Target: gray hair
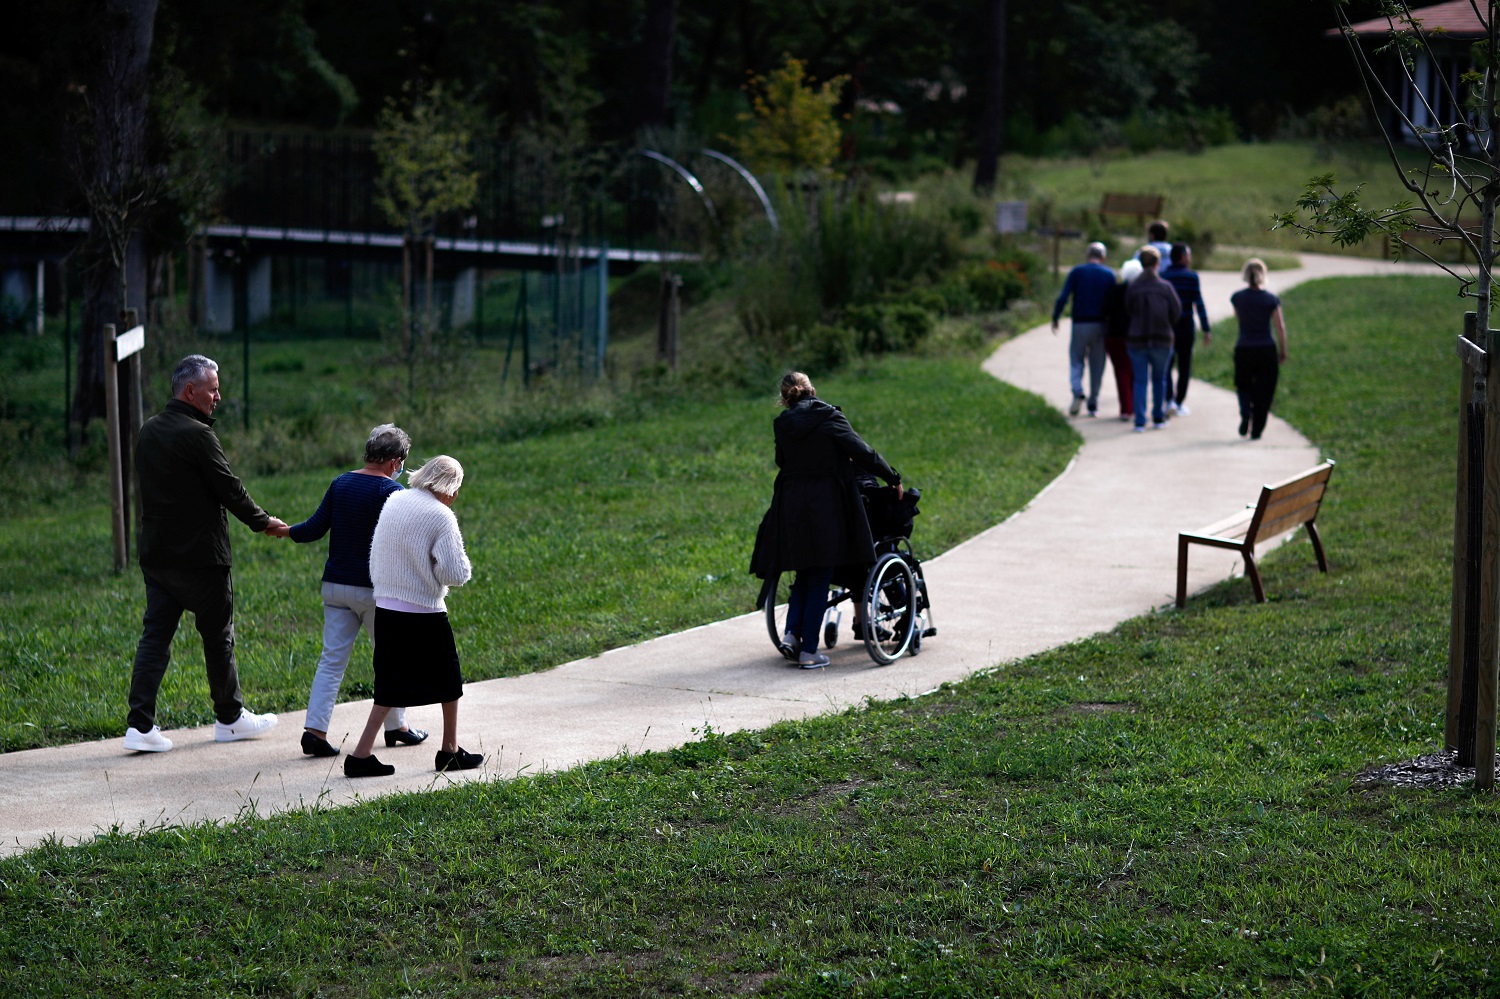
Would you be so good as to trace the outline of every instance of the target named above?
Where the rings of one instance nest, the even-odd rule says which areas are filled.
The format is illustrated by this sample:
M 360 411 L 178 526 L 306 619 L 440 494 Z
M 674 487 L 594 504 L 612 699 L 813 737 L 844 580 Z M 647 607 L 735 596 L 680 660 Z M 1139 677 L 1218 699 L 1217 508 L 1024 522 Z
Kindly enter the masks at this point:
M 405 431 L 393 424 L 385 424 L 374 427 L 371 431 L 364 448 L 364 461 L 369 462 L 382 462 L 394 459 L 404 460 L 410 453 L 411 439 Z
M 1089 244 L 1087 248 L 1087 258 L 1102 261 L 1106 259 L 1107 253 L 1107 249 L 1104 243 L 1095 241 Z
M 188 385 L 202 382 L 208 374 L 218 370 L 218 364 L 206 356 L 195 354 L 184 357 L 176 366 L 171 374 L 171 391 L 174 398 L 180 395 Z
M 456 459 L 446 455 L 439 455 L 430 459 L 418 469 L 410 474 L 408 478 L 409 485 L 413 488 L 424 489 L 435 494 L 450 496 L 456 495 L 464 480 L 464 469 Z

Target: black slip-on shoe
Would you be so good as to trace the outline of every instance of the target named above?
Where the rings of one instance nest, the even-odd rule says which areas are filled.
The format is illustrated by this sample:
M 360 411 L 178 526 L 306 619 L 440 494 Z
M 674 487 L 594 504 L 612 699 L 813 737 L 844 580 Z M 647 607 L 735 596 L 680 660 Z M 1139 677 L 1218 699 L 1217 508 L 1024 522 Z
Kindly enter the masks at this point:
M 470 753 L 459 747 L 456 752 L 451 753 L 441 750 L 437 751 L 435 758 L 435 770 L 439 772 L 474 769 L 480 766 L 484 759 L 482 754 Z
M 384 737 L 385 743 L 388 748 L 401 744 L 406 745 L 416 745 L 428 738 L 429 732 L 418 729 L 397 729 L 384 731 Z
M 305 730 L 301 737 L 301 748 L 304 754 L 314 757 L 330 758 L 339 755 L 340 750 L 330 744 L 327 740 Z
M 382 764 L 373 754 L 365 757 L 346 756 L 344 764 L 344 771 L 347 778 L 357 778 L 387 776 L 393 775 L 396 769 L 393 765 Z

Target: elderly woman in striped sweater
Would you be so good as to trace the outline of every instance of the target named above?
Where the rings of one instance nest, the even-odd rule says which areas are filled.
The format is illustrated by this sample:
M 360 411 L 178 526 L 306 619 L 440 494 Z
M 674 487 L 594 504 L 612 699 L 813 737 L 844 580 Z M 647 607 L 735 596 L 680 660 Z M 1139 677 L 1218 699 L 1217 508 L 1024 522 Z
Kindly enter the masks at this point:
M 464 585 L 473 574 L 452 505 L 465 475 L 457 459 L 439 454 L 409 476 L 409 488 L 388 498 L 371 541 L 370 568 L 376 605 L 374 670 L 375 678 L 374 704 L 358 744 L 344 761 L 347 777 L 388 776 L 396 769 L 381 762 L 372 753 L 375 737 L 392 708 L 441 703 L 443 722 L 442 743 L 434 758 L 437 772 L 474 769 L 484 761 L 482 755 L 465 751 L 457 743 L 457 708 L 463 685 L 458 655 L 444 600 L 450 587 Z

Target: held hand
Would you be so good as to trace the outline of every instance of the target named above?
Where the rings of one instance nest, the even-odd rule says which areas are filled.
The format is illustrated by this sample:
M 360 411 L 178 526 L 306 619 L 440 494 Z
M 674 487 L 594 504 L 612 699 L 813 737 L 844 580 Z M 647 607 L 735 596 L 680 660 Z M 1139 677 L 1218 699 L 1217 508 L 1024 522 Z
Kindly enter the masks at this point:
M 290 528 L 285 522 L 273 516 L 264 532 L 267 536 L 277 538 L 285 538 L 289 536 Z
M 903 484 L 897 484 L 895 488 L 898 502 L 903 499 L 905 492 Z

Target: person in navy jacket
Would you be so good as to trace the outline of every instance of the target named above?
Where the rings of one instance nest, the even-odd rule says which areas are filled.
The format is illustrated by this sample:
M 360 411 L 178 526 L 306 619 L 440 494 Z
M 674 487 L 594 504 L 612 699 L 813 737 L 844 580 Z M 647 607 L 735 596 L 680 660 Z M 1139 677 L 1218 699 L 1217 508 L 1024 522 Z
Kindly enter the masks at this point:
M 1105 300 L 1116 279 L 1114 272 L 1105 264 L 1106 248 L 1102 243 L 1095 242 L 1088 245 L 1086 262 L 1071 269 L 1054 306 L 1051 331 L 1057 333 L 1061 315 L 1070 296 L 1072 300 L 1072 331 L 1069 349 L 1072 398 L 1068 414 L 1077 416 L 1086 401 L 1088 417 L 1097 416 L 1098 397 L 1106 360 L 1105 336 L 1106 332 Z M 1086 362 L 1088 366 L 1090 379 L 1089 390 L 1085 397 L 1082 378 Z

